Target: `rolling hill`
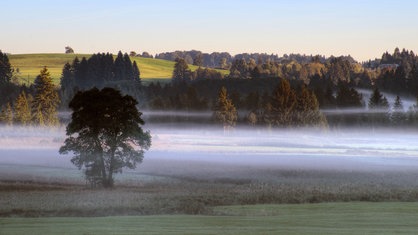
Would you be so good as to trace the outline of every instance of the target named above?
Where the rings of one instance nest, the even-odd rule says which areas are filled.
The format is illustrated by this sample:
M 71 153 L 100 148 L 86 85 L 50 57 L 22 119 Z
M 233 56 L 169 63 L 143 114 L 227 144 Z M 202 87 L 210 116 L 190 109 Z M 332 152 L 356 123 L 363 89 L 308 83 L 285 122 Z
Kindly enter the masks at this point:
M 21 83 L 31 84 L 44 66 L 46 66 L 50 72 L 54 80 L 55 84 L 59 85 L 59 80 L 63 67 L 66 62 L 72 62 L 76 56 L 80 59 L 83 57 L 89 58 L 92 54 L 71 54 L 57 53 L 51 54 L 43 53 L 41 54 L 23 54 L 9 55 L 10 62 L 13 68 L 19 68 L 18 78 Z M 173 61 L 157 59 L 137 57 L 131 57 L 131 61 L 136 61 L 141 73 L 141 79 L 145 82 L 156 80 L 158 81 L 171 79 L 174 63 Z M 194 71 L 198 66 L 189 65 L 190 69 Z M 228 71 L 224 70 L 217 70 L 226 75 Z

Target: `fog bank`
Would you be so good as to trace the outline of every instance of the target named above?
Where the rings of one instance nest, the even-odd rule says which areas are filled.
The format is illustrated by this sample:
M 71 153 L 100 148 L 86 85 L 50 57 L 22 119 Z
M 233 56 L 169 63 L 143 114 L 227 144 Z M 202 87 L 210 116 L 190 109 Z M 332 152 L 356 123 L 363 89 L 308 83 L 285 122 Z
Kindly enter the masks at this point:
M 212 166 L 220 165 L 242 167 L 305 169 L 350 170 L 372 170 L 376 169 L 391 170 L 409 170 L 418 169 L 418 134 L 412 131 L 378 130 L 355 130 L 351 129 L 326 131 L 300 129 L 294 130 L 236 130 L 225 133 L 221 128 L 164 128 L 156 126 L 144 126 L 149 128 L 152 134 L 152 148 L 145 154 L 144 163 L 137 169 L 149 172 L 167 164 L 176 164 L 186 166 L 190 164 Z M 4 127 L 0 128 L 0 164 L 15 164 L 60 167 L 73 167 L 70 162 L 71 155 L 59 155 L 58 150 L 65 138 L 65 128 L 59 128 L 50 129 L 44 128 Z

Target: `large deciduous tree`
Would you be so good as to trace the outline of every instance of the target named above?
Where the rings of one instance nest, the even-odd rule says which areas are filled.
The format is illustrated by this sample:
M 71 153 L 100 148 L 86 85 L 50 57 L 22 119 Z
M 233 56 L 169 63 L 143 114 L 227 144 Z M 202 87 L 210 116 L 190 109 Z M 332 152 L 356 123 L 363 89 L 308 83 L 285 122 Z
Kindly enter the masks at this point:
M 99 177 L 104 187 L 113 187 L 113 174 L 121 172 L 123 168 L 134 169 L 138 163 L 142 162 L 145 150 L 148 150 L 151 144 L 151 137 L 149 132 L 144 132 L 141 126 L 145 124 L 141 117 L 142 113 L 136 109 L 137 101 L 132 97 L 128 95 L 122 96 L 120 92 L 112 88 L 105 88 L 101 90 L 94 88 L 87 91 L 77 93 L 68 106 L 73 110 L 71 121 L 67 127 L 67 138 L 64 144 L 59 151 L 62 154 L 74 153 L 71 162 L 80 169 L 84 167 L 85 171 L 87 177 Z

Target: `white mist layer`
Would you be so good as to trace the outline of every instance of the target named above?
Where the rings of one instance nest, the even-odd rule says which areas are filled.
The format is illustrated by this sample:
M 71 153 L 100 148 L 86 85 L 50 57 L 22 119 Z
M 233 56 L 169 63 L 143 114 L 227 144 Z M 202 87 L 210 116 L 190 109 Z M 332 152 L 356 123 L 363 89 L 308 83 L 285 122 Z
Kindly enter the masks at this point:
M 152 148 L 146 152 L 143 164 L 138 168 L 143 169 L 158 169 L 159 165 L 172 162 L 183 162 L 186 167 L 188 163 L 231 165 L 249 167 L 263 167 L 309 169 L 355 170 L 360 169 L 418 169 L 418 134 L 411 131 L 367 130 L 349 130 L 349 129 L 330 131 L 300 130 L 236 130 L 225 134 L 219 127 L 214 127 L 205 129 L 165 128 L 154 126 L 145 126 L 145 130 L 149 127 L 152 135 Z M 65 138 L 65 128 L 48 129 L 44 128 L 0 127 L 0 164 L 17 164 L 59 167 L 73 167 L 70 162 L 71 155 L 59 155 L 58 150 Z

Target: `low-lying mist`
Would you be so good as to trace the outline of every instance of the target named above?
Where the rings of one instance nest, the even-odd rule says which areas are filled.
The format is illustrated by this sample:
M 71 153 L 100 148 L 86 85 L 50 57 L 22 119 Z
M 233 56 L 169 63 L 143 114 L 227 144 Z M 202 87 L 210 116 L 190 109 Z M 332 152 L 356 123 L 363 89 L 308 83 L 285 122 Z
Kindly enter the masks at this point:
M 150 173 L 154 170 L 160 172 L 162 168 L 182 172 L 200 172 L 198 166 L 203 166 L 207 170 L 216 170 L 217 166 L 289 169 L 295 169 L 367 171 L 378 170 L 418 170 L 418 134 L 412 131 L 388 129 L 347 129 L 329 130 L 307 129 L 236 129 L 226 132 L 219 126 L 210 126 L 205 128 L 198 126 L 191 128 L 165 127 L 154 125 L 145 125 L 144 129 L 152 131 L 152 145 L 150 150 L 146 152 L 143 164 L 139 166 L 138 170 Z M 12 164 L 33 165 L 57 167 L 73 167 L 70 162 L 71 155 L 59 155 L 58 150 L 65 138 L 65 128 L 9 127 L 1 126 L 0 131 L 0 164 Z

